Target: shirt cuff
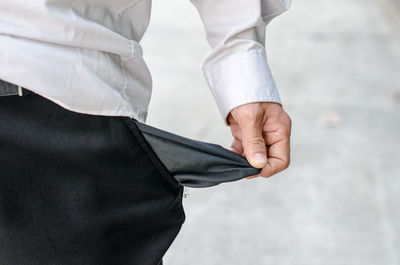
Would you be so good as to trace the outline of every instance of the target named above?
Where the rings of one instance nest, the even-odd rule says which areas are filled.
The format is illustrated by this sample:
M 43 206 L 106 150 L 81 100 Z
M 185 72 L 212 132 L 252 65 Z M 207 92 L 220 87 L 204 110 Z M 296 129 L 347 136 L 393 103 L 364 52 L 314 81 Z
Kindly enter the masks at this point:
M 264 49 L 259 49 L 229 54 L 217 61 L 211 62 L 207 64 L 203 64 L 202 69 L 208 84 L 213 94 L 226 125 L 228 126 L 227 117 L 231 110 L 236 107 L 245 104 L 255 102 L 273 102 L 281 104 L 280 97 L 269 67 L 267 61 L 266 54 Z

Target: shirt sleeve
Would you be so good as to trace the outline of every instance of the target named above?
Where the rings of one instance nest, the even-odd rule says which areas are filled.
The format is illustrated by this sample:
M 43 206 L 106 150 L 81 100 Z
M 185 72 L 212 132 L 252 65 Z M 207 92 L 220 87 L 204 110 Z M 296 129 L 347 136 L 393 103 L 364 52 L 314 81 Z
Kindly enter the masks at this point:
M 275 102 L 281 104 L 279 94 L 267 62 L 265 47 L 265 33 L 266 25 L 276 16 L 289 9 L 292 0 L 190 0 L 197 10 L 202 20 L 206 33 L 206 37 L 211 49 L 203 61 L 201 67 L 208 84 L 216 100 L 218 106 L 226 124 L 228 124 L 226 119 L 231 110 L 240 105 L 253 102 Z

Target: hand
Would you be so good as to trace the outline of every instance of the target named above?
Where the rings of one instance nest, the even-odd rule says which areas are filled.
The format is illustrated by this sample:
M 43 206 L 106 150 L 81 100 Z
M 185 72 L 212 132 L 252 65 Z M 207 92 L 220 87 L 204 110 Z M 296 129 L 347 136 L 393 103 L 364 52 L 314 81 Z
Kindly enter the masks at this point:
M 227 120 L 234 138 L 231 146 L 231 150 L 246 157 L 249 162 L 253 167 L 262 168 L 260 175 L 254 175 L 247 178 L 252 178 L 260 176 L 267 178 L 287 168 L 290 162 L 290 147 L 291 119 L 278 103 L 264 102 L 258 102 L 241 105 L 233 109 L 228 116 Z

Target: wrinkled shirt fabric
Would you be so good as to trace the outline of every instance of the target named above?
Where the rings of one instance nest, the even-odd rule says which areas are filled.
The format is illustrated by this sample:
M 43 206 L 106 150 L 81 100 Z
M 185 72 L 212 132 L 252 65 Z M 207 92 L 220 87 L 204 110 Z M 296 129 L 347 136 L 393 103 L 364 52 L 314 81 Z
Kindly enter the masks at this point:
M 0 0 L 0 79 L 25 87 L 53 101 L 67 109 L 78 112 L 97 115 L 126 116 L 145 122 L 152 89 L 152 79 L 143 57 L 143 50 L 140 42 L 149 24 L 152 0 Z M 276 16 L 287 10 L 291 0 L 191 0 L 199 14 L 205 30 L 210 49 L 201 63 L 201 68 L 224 119 L 234 107 L 251 102 L 274 102 L 281 103 L 279 95 L 268 65 L 265 49 L 265 26 Z

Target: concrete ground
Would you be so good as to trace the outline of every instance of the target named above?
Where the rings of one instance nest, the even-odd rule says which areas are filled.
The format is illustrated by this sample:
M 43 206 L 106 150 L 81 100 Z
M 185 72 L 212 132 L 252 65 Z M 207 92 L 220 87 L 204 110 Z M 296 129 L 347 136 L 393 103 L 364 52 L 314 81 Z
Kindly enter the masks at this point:
M 267 29 L 267 49 L 270 64 L 286 109 L 293 119 L 292 142 L 292 163 L 289 169 L 269 179 L 243 180 L 206 189 L 189 189 L 189 195 L 184 201 L 186 220 L 181 231 L 165 258 L 165 265 L 248 265 L 400 265 L 400 34 L 400 6 L 397 0 L 294 0 L 291 9 L 271 22 Z M 190 1 L 177 0 L 154 1 L 151 25 L 142 42 L 145 58 L 153 75 L 154 89 L 147 123 L 195 139 L 221 144 L 228 148 L 231 141 L 229 129 L 224 124 L 200 70 L 200 64 L 208 49 L 200 19 Z

